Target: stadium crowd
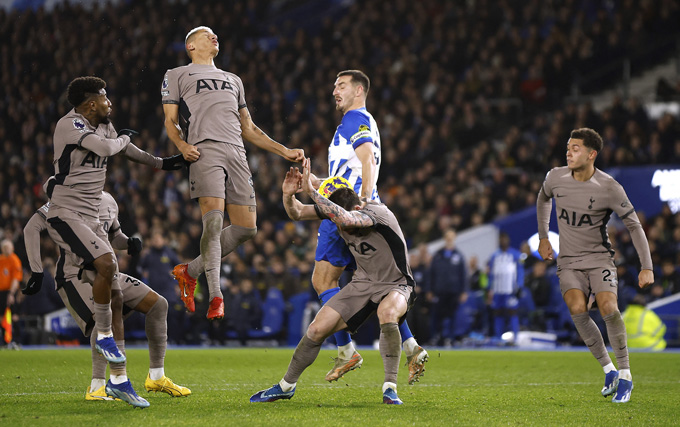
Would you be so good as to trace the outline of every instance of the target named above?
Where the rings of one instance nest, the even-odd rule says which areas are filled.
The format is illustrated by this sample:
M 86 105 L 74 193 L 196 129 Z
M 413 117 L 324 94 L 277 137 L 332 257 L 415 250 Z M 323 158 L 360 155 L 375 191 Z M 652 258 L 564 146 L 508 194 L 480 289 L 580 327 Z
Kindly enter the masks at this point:
M 321 177 L 327 168 L 326 154 L 338 121 L 331 95 L 337 71 L 362 68 L 372 79 L 368 105 L 382 131 L 383 157 L 378 185 L 382 200 L 394 211 L 412 248 L 439 238 L 450 228 L 461 230 L 488 222 L 533 205 L 547 170 L 564 164 L 565 143 L 572 128 L 589 127 L 600 131 L 606 143 L 596 165 L 603 170 L 615 166 L 680 163 L 680 121 L 670 113 L 652 121 L 638 100 L 615 99 L 603 112 L 596 112 L 589 103 L 563 102 L 578 77 L 603 64 L 643 52 L 651 40 L 679 35 L 680 7 L 674 1 L 568 2 L 557 1 L 447 2 L 424 0 L 415 5 L 405 1 L 332 2 L 332 14 L 305 9 L 308 16 L 297 16 L 301 2 L 281 2 L 275 12 L 265 0 L 189 3 L 154 1 L 95 4 L 92 10 L 64 2 L 52 10 L 0 10 L 0 142 L 0 238 L 10 239 L 27 270 L 21 232 L 26 221 L 47 200 L 41 186 L 53 172 L 52 135 L 56 121 L 68 111 L 64 88 L 75 76 L 96 75 L 107 81 L 115 126 L 140 131 L 134 143 L 158 157 L 176 154 L 163 128 L 160 86 L 165 70 L 188 62 L 182 41 L 187 30 L 199 24 L 210 26 L 220 38 L 221 50 L 215 64 L 242 77 L 250 112 L 259 126 L 280 143 L 306 150 Z M 171 302 L 175 334 L 173 342 L 197 342 L 198 338 L 182 331 L 207 331 L 218 338 L 232 328 L 242 338 L 239 321 L 248 317 L 256 328 L 261 316 L 261 302 L 270 288 L 280 289 L 284 299 L 309 291 L 317 224 L 290 223 L 282 206 L 280 185 L 288 165 L 283 160 L 246 144 L 258 201 L 258 234 L 224 261 L 227 319 L 217 326 L 184 313 L 168 270 L 153 257 L 192 260 L 198 253 L 202 219 L 198 205 L 188 198 L 187 170 L 165 173 L 110 157 L 107 190 L 119 201 L 121 226 L 128 235 L 139 235 L 146 244 L 140 259 L 120 255 L 121 271 L 159 283 L 155 289 Z M 657 283 L 647 295 L 648 300 L 680 291 L 680 216 L 665 208 L 657 218 L 642 218 L 655 261 Z M 635 279 L 628 276 L 638 262 L 627 233 L 614 233 L 622 286 Z M 24 300 L 20 313 L 42 314 L 58 306 L 58 299 L 46 291 Z M 45 237 L 42 250 L 47 265 L 53 266 L 57 247 Z M 473 278 L 484 274 L 484 265 L 468 268 Z M 425 255 L 416 264 L 422 271 L 431 268 Z M 534 278 L 537 269 L 532 265 L 526 279 Z M 423 280 L 423 293 L 433 286 Z

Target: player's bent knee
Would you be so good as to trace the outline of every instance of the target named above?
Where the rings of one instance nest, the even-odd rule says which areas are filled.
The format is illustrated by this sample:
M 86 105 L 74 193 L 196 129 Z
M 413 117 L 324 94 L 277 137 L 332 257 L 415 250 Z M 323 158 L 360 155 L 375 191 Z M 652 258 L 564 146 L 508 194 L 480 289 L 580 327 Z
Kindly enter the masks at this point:
M 94 260 L 93 264 L 98 274 L 108 279 L 113 280 L 114 275 L 118 270 L 118 266 L 115 257 L 112 253 L 107 253 Z
M 327 331 L 323 328 L 319 327 L 319 325 L 313 322 L 309 326 L 306 334 L 308 338 L 315 342 L 320 342 L 326 339 L 330 335 L 330 331 Z
M 168 316 L 167 315 L 169 305 L 167 301 L 163 296 L 159 295 L 158 299 L 152 307 L 152 309 L 154 313 L 158 313 L 164 317 Z
M 404 313 L 399 310 L 395 307 L 386 307 L 380 310 L 379 309 L 377 314 L 379 319 L 380 324 L 389 323 L 396 323 L 401 317 Z

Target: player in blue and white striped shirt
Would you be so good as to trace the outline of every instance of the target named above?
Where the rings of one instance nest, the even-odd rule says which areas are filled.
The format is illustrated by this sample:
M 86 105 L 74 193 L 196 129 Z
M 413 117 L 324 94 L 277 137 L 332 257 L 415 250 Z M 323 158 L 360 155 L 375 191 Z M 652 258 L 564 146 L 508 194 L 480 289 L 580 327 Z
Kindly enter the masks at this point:
M 333 92 L 337 110 L 344 114 L 330 145 L 328 161 L 330 177 L 341 177 L 348 180 L 351 187 L 363 200 L 381 202 L 376 188 L 381 160 L 381 142 L 377 124 L 373 117 L 366 109 L 366 98 L 371 83 L 367 75 L 359 70 L 346 70 L 338 73 Z M 345 243 L 339 235 L 336 225 L 331 220 L 323 220 L 319 230 L 314 270 L 312 278 L 313 286 L 323 304 L 339 291 L 338 282 L 345 268 L 355 270 L 355 262 Z M 349 371 L 360 367 L 363 360 L 353 346 L 350 335 L 344 331 L 334 334 L 339 352 L 334 368 L 325 376 L 327 381 L 336 380 Z M 427 359 L 427 352 L 418 345 L 405 322 L 400 327 L 404 351 L 409 361 L 409 383 L 416 381 L 424 371 L 424 363 Z M 315 188 L 320 185 L 321 179 L 315 179 Z

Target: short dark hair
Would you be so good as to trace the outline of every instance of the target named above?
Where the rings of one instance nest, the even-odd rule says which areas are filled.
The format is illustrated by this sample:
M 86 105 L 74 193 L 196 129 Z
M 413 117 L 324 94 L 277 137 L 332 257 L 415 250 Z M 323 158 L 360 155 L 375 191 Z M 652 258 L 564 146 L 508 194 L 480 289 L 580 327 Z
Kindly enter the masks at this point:
M 590 128 L 582 128 L 578 129 L 572 130 L 570 137 L 573 139 L 579 139 L 584 141 L 584 146 L 585 146 L 600 153 L 603 148 L 603 141 L 601 136 L 594 130 Z
M 346 210 L 349 211 L 353 210 L 356 205 L 360 205 L 361 201 L 358 195 L 351 189 L 347 187 L 341 187 L 336 190 L 329 196 L 329 200 L 334 203 Z
M 106 83 L 103 79 L 93 76 L 89 76 L 85 77 L 79 77 L 73 80 L 69 85 L 67 91 L 67 100 L 73 107 L 77 107 L 87 100 L 91 96 L 99 93 L 100 90 L 106 88 Z
M 363 72 L 359 70 L 346 70 L 338 73 L 337 76 L 338 78 L 344 76 L 351 76 L 351 80 L 352 84 L 362 86 L 364 89 L 364 93 L 368 94 L 370 87 L 370 80 L 368 76 Z

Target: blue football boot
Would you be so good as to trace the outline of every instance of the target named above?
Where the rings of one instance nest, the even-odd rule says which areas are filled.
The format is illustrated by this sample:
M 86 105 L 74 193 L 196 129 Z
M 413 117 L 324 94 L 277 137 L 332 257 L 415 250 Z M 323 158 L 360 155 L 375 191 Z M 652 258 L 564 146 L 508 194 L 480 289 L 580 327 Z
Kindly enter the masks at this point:
M 256 393 L 250 397 L 250 403 L 261 402 L 271 402 L 282 399 L 291 399 L 295 392 L 295 388 L 285 393 L 281 388 L 279 384 L 276 384 L 271 387 L 267 389 L 260 391 Z

